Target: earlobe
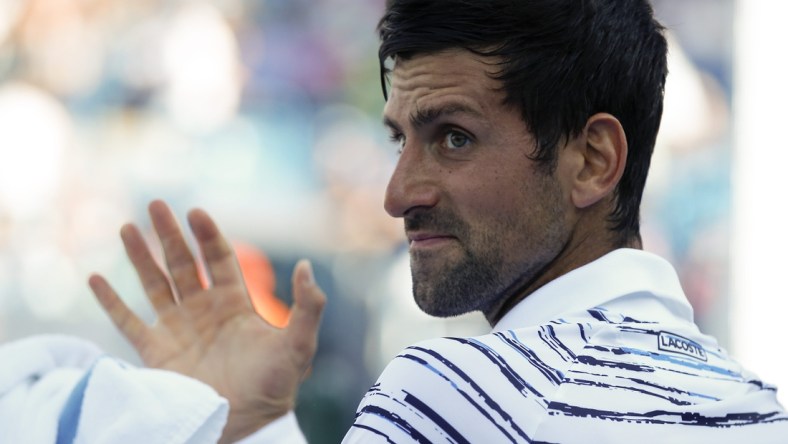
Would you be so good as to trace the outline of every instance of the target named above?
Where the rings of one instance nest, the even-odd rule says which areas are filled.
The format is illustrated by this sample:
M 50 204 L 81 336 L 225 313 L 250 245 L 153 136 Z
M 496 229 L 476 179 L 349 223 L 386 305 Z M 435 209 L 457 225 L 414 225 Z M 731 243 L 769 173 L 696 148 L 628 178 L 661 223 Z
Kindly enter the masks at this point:
M 581 135 L 576 141 L 583 145 L 576 147 L 581 158 L 582 167 L 577 171 L 571 193 L 572 201 L 577 208 L 586 208 L 598 202 L 604 198 L 612 195 L 623 174 L 626 164 L 628 147 L 624 130 L 621 124 L 617 118 L 607 113 L 598 113 L 589 118 Z

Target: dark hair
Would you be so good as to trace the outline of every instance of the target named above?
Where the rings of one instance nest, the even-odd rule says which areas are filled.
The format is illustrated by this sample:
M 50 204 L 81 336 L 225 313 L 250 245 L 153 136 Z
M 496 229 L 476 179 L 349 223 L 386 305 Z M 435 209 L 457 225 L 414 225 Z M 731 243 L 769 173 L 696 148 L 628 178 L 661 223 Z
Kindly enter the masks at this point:
M 538 142 L 533 158 L 551 170 L 555 166 L 558 142 L 580 133 L 591 115 L 605 111 L 619 119 L 625 131 L 629 149 L 625 172 L 616 190 L 616 206 L 609 218 L 622 244 L 632 239 L 639 239 L 639 207 L 662 113 L 665 78 L 667 74 L 667 46 L 662 27 L 653 17 L 653 11 L 647 0 L 390 0 L 378 27 L 381 42 L 379 54 L 384 95 L 386 97 L 387 60 L 437 52 L 453 48 L 462 48 L 480 55 L 499 58 L 499 69 L 492 77 L 501 80 L 506 96 L 505 103 L 516 106 L 522 113 L 523 120 Z

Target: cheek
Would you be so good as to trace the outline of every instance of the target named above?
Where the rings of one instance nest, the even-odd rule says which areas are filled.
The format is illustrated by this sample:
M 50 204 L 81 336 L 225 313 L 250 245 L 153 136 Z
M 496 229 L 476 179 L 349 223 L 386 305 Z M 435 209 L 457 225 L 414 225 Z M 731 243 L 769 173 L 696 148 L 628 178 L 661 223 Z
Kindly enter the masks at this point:
M 472 226 L 476 228 L 493 228 L 500 229 L 513 224 L 523 217 L 530 199 L 521 183 L 516 184 L 511 181 L 505 181 L 498 177 L 492 176 L 487 176 L 491 179 L 473 184 L 467 183 L 458 188 L 453 199 L 453 205 L 460 215 Z M 478 177 L 486 177 L 482 175 Z
M 482 232 L 488 240 L 501 241 L 506 244 L 520 243 L 546 235 L 545 231 L 561 230 L 565 199 L 557 182 L 548 178 L 540 177 L 524 177 L 509 171 L 507 178 L 491 175 L 477 177 L 489 177 L 490 179 L 473 187 L 467 186 L 462 188 L 454 204 L 457 211 L 474 230 Z

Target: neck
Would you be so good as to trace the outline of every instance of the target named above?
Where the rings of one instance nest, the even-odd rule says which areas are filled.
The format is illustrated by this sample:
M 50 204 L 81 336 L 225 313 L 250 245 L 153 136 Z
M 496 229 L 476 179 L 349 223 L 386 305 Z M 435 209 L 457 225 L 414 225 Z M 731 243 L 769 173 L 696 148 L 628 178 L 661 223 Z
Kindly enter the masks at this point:
M 498 303 L 482 312 L 492 327 L 516 305 L 529 295 L 549 282 L 573 270 L 591 262 L 618 248 L 633 248 L 638 249 L 642 248 L 639 237 L 623 242 L 612 239 L 607 239 L 603 242 L 599 242 L 599 234 L 597 231 L 595 237 L 591 233 L 579 239 L 573 237 L 552 261 L 548 263 L 529 280 L 516 281 L 502 294 L 510 296 L 501 297 Z M 608 236 L 612 237 L 614 233 L 607 231 Z

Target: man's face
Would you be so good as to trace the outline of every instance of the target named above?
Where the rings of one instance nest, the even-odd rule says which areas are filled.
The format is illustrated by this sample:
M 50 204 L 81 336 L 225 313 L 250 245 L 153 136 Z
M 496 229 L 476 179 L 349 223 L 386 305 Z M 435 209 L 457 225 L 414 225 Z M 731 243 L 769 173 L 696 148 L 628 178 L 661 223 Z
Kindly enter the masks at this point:
M 570 200 L 556 177 L 541 170 L 528 156 L 534 151 L 535 142 L 516 109 L 503 104 L 504 95 L 500 82 L 489 77 L 488 72 L 497 67 L 467 51 L 453 50 L 398 61 L 393 69 L 390 96 L 384 111 L 384 121 L 403 148 L 386 192 L 385 207 L 390 215 L 403 218 L 409 241 L 414 295 L 417 304 L 426 313 L 437 316 L 449 316 L 480 310 L 489 316 L 505 300 L 521 291 L 557 257 L 570 237 L 565 214 Z

